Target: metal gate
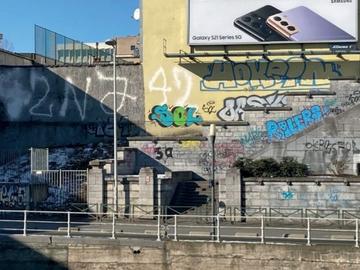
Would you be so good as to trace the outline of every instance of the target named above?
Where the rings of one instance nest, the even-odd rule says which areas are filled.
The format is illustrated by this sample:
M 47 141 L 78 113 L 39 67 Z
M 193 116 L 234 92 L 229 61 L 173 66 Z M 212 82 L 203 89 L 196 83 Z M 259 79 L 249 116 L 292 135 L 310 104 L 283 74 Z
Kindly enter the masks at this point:
M 49 169 L 49 165 L 48 167 L 49 161 L 49 152 L 48 148 L 30 148 L 31 154 L 31 172 L 36 171 L 44 171 Z
M 46 202 L 49 207 L 63 207 L 68 205 L 72 203 L 87 203 L 87 180 L 88 170 L 38 170 L 33 172 L 32 171 L 31 180 L 33 183 L 35 182 L 47 184 L 48 188 L 49 196 Z

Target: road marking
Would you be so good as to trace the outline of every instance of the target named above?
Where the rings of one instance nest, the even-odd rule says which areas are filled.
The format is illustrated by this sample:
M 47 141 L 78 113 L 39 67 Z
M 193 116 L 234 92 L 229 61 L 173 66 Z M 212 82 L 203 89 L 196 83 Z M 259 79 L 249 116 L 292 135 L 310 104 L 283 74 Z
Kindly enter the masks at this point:
M 330 238 L 332 240 L 355 240 L 355 236 L 353 235 L 331 235 Z
M 211 235 L 210 232 L 198 231 L 191 231 L 190 230 L 189 235 L 196 236 L 209 236 Z
M 257 233 L 235 233 L 235 236 L 238 237 L 259 237 L 259 234 Z

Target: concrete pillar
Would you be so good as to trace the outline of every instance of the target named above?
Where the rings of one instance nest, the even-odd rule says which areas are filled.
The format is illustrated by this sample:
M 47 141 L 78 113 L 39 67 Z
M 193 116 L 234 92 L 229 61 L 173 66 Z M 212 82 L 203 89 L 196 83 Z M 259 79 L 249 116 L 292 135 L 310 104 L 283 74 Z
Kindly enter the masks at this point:
M 94 211 L 103 212 L 104 196 L 104 179 L 105 171 L 103 168 L 103 164 L 96 160 L 89 163 L 93 167 L 91 168 L 88 173 L 87 198 L 88 205 L 90 209 L 90 211 Z
M 141 169 L 139 173 L 139 201 L 138 199 L 140 209 L 136 209 L 135 214 L 144 214 L 146 213 L 151 215 L 155 213 L 155 207 L 158 201 L 157 198 L 157 194 L 158 186 L 156 169 L 147 167 Z
M 238 216 L 245 211 L 245 187 L 244 182 L 241 176 L 240 170 L 236 168 L 231 168 L 226 172 L 225 185 L 225 199 L 224 203 L 225 203 L 226 210 L 234 215 Z

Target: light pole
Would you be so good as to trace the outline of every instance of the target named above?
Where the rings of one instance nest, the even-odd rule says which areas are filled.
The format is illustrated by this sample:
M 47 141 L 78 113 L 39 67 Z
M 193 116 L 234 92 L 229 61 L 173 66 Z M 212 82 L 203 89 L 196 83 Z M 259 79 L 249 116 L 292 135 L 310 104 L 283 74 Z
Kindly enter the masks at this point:
M 113 64 L 113 137 L 114 165 L 113 163 L 114 169 L 114 209 L 117 214 L 118 212 L 118 184 L 117 163 L 117 105 L 116 84 L 116 50 L 117 42 L 115 38 L 111 39 L 104 42 L 108 45 L 113 47 L 113 58 L 112 56 Z
M 212 236 L 213 240 L 215 239 L 216 231 L 216 220 L 215 216 L 216 214 L 216 210 L 215 205 L 216 207 L 215 198 L 215 147 L 216 131 L 216 127 L 215 123 L 210 125 L 209 136 L 211 144 L 212 167 L 211 173 L 212 171 L 212 173 L 210 185 L 211 187 L 211 199 L 212 219 L 212 228 L 213 226 L 212 232 Z

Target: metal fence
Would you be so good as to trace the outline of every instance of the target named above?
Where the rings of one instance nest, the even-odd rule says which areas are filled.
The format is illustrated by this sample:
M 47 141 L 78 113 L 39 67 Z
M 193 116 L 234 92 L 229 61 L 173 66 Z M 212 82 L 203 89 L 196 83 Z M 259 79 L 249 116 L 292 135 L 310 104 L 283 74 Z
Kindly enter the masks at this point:
M 31 176 L 31 181 L 34 183 L 43 183 L 48 185 L 51 199 L 46 202 L 49 204 L 53 204 L 49 206 L 58 207 L 66 206 L 72 203 L 87 203 L 87 182 L 88 170 L 45 170 L 43 171 L 34 171 Z
M 0 165 L 4 165 L 9 163 L 18 161 L 19 163 L 18 159 L 23 155 L 23 151 L 17 150 L 1 150 L 0 153 Z
M 112 213 L 76 212 L 32 211 L 0 210 L 0 234 L 19 234 L 24 236 L 33 235 L 76 237 L 103 237 L 115 239 L 120 238 L 145 238 L 160 241 L 201 241 L 224 242 L 239 242 L 264 244 L 269 243 L 298 244 L 308 245 L 319 244 L 349 244 L 359 248 L 359 219 L 302 218 L 276 217 L 247 217 L 243 220 L 232 221 L 226 216 L 219 216 L 159 215 L 133 215 L 125 217 Z
M 111 57 L 111 53 L 104 49 L 98 49 L 87 45 L 82 42 L 78 41 L 72 39 L 37 25 L 35 25 L 35 53 L 42 56 L 56 61 L 61 63 L 68 64 L 89 64 L 93 63 L 95 59 L 101 61 L 110 61 L 112 56 Z

